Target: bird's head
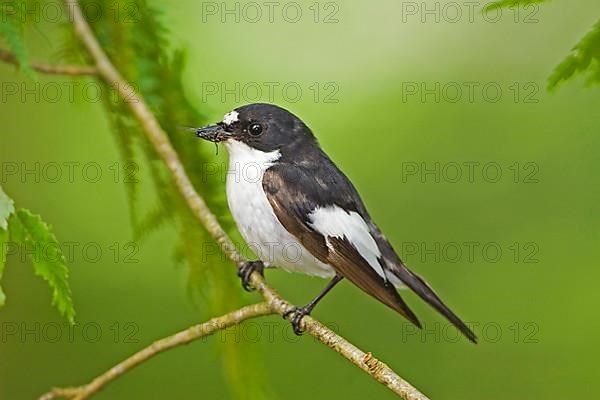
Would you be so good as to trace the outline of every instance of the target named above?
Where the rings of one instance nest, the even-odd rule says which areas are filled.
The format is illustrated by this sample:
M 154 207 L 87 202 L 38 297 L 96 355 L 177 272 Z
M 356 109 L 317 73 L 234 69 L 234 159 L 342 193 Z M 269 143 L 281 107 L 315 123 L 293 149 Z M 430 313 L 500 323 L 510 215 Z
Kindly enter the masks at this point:
M 264 152 L 270 152 L 278 150 L 282 152 L 302 144 L 315 145 L 316 141 L 311 131 L 298 117 L 286 110 L 275 105 L 260 103 L 254 103 L 237 108 L 225 115 L 222 121 L 207 127 L 196 129 L 197 137 L 214 142 L 224 142 L 229 149 L 232 145 L 242 143 L 254 149 Z

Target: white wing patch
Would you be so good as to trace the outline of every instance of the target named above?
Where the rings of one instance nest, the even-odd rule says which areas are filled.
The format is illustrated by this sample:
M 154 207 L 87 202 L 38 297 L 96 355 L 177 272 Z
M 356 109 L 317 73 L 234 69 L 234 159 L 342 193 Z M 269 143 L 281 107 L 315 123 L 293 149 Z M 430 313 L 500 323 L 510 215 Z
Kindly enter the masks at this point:
M 329 247 L 328 237 L 344 238 L 350 242 L 374 270 L 379 275 L 385 280 L 388 280 L 381 265 L 378 260 L 381 255 L 376 243 L 370 233 L 369 227 L 360 215 L 356 211 L 348 212 L 336 205 L 321 208 L 317 208 L 309 214 L 310 223 L 311 227 L 321 234 L 326 237 L 327 243 Z
M 225 115 L 223 119 L 223 123 L 227 124 L 225 125 L 230 125 L 233 123 L 238 121 L 239 119 L 239 114 L 238 112 L 234 110 Z

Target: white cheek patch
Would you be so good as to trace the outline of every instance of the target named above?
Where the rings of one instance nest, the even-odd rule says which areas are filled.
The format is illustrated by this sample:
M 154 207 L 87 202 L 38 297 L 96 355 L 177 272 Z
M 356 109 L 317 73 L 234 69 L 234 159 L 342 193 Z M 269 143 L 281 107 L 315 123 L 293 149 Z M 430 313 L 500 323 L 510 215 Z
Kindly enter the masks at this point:
M 233 124 L 235 122 L 239 121 L 239 113 L 236 111 L 232 111 L 230 112 L 224 116 L 223 121 L 224 124 L 229 125 Z
M 331 237 L 335 237 L 348 240 L 375 272 L 385 280 L 387 279 L 383 269 L 378 260 L 381 254 L 377 245 L 370 233 L 369 227 L 360 215 L 354 211 L 348 212 L 335 205 L 322 208 L 317 208 L 309 214 L 310 226 L 326 238 Z M 328 239 L 327 243 L 329 247 Z

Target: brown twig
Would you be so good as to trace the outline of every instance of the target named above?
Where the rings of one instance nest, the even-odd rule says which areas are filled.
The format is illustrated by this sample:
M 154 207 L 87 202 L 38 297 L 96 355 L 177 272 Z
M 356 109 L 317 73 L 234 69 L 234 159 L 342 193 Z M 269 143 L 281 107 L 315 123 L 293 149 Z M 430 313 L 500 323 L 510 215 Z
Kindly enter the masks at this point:
M 178 346 L 187 344 L 198 339 L 211 335 L 216 332 L 238 324 L 246 320 L 274 313 L 267 302 L 247 306 L 219 317 L 214 318 L 204 323 L 196 325 L 155 342 L 151 345 L 141 350 L 97 377 L 90 383 L 79 387 L 69 388 L 57 388 L 40 397 L 40 400 L 50 400 L 62 397 L 75 400 L 83 400 L 98 392 L 107 384 L 142 363 L 162 352 Z
M 239 266 L 247 260 L 239 253 L 206 204 L 196 191 L 186 174 L 177 154 L 170 143 L 168 137 L 143 99 L 120 74 L 104 52 L 94 35 L 82 12 L 77 0 L 65 0 L 65 4 L 72 14 L 70 20 L 73 21 L 75 31 L 95 62 L 99 77 L 115 88 L 122 98 L 126 99 L 131 111 L 141 125 L 146 136 L 170 171 L 176 186 L 196 218 L 207 230 L 233 262 Z M 351 343 L 310 316 L 306 316 L 302 321 L 302 329 L 350 361 L 405 400 L 428 400 L 425 396 L 398 375 L 384 363 L 376 359 L 369 353 L 365 353 Z M 252 273 L 250 282 L 264 298 L 270 310 L 281 315 L 292 307 L 276 290 L 269 286 L 260 274 Z M 56 389 L 56 393 L 68 394 L 71 392 L 61 392 Z M 107 379 L 100 387 L 109 382 Z
M 96 68 L 88 66 L 66 65 L 50 65 L 46 64 L 32 63 L 31 67 L 38 72 L 46 74 L 80 76 L 93 76 L 99 74 Z M 19 63 L 16 57 L 11 52 L 1 49 L 0 50 L 0 60 L 13 65 L 19 66 Z

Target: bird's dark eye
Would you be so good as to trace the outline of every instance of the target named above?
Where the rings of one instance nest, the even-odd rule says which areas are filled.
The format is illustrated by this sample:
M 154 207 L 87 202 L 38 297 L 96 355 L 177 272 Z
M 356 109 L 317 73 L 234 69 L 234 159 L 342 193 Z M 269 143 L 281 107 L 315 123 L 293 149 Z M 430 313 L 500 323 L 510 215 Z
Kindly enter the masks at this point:
M 253 136 L 257 136 L 261 134 L 263 132 L 263 128 L 261 124 L 257 123 L 251 123 L 248 128 L 248 132 Z

